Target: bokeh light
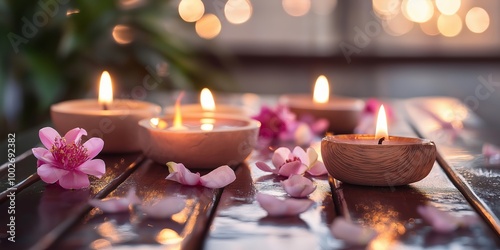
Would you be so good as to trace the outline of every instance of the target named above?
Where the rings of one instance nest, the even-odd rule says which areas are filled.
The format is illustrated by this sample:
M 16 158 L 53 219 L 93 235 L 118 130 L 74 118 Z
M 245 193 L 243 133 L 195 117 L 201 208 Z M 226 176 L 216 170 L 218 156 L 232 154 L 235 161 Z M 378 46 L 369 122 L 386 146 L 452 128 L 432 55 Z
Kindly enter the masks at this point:
M 381 18 L 382 19 L 390 19 L 396 16 L 400 11 L 400 1 L 398 0 L 372 0 L 373 9 L 377 16 Z
M 134 38 L 133 32 L 131 28 L 129 26 L 123 25 L 116 25 L 113 29 L 112 34 L 113 38 L 117 44 L 128 44 L 132 42 Z
M 487 30 L 490 24 L 490 19 L 488 14 L 487 11 L 482 8 L 478 7 L 474 7 L 468 11 L 465 20 L 466 24 L 469 29 L 470 30 L 475 33 L 482 33 L 486 30 Z
M 251 4 L 249 0 L 228 0 L 224 8 L 224 10 L 225 16 L 228 21 L 233 24 L 240 24 L 244 23 L 249 20 L 252 14 L 253 9 Z
M 283 8 L 287 14 L 297 17 L 306 15 L 309 11 L 311 7 L 311 0 L 283 0 L 282 3 Z
M 413 29 L 414 25 L 414 23 L 408 20 L 400 13 L 400 14 L 395 16 L 394 18 L 387 20 L 384 21 L 386 25 L 383 25 L 384 31 L 393 36 L 400 36 L 405 34 L 409 32 Z
M 200 0 L 183 0 L 179 3 L 178 10 L 179 14 L 182 19 L 187 22 L 195 22 L 199 20 L 203 15 L 205 11 L 204 3 Z
M 205 15 L 196 22 L 195 27 L 196 32 L 201 38 L 208 39 L 212 39 L 216 37 L 220 33 L 221 29 L 221 23 L 217 16 L 209 13 Z
M 436 0 L 436 6 L 437 8 L 442 14 L 447 15 L 452 15 L 456 14 L 459 9 L 461 5 L 461 0 Z
M 459 16 L 455 14 L 450 16 L 441 14 L 438 19 L 437 21 L 437 25 L 438 29 L 442 35 L 448 37 L 452 37 L 456 36 L 461 32 L 462 28 L 462 21 Z
M 406 18 L 414 22 L 421 23 L 428 21 L 433 15 L 434 13 L 434 8 L 433 4 L 431 0 L 404 0 L 401 7 Z

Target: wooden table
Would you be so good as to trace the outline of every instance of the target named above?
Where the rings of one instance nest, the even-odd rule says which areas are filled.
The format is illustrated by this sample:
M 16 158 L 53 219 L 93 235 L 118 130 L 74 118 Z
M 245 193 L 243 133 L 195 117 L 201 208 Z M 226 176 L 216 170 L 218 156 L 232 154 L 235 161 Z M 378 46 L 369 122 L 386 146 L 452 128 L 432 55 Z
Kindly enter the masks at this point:
M 255 167 L 256 160 L 270 160 L 271 150 L 255 151 L 246 162 L 235 167 L 237 180 L 223 189 L 210 189 L 199 187 L 187 187 L 164 179 L 168 174 L 168 167 L 153 162 L 140 154 L 98 155 L 106 162 L 107 170 L 102 179 L 91 178 L 91 187 L 83 190 L 65 190 L 55 185 L 46 185 L 36 174 L 36 159 L 29 153 L 17 154 L 14 189 L 9 186 L 7 164 L 0 167 L 0 190 L 4 191 L 0 196 L 0 249 L 134 249 L 287 249 L 358 249 L 363 247 L 349 246 L 331 236 L 329 228 L 335 217 L 342 216 L 354 222 L 374 227 L 380 234 L 368 247 L 372 249 L 399 249 L 404 247 L 415 249 L 434 247 L 461 249 L 491 249 L 500 248 L 498 225 L 499 207 L 500 166 L 486 165 L 479 149 L 483 142 L 500 143 L 500 132 L 491 130 L 469 111 L 468 116 L 461 118 L 465 127 L 451 139 L 449 130 L 437 129 L 430 125 L 441 124 L 432 113 L 442 111 L 438 109 L 421 109 L 422 104 L 432 106 L 436 103 L 455 110 L 461 104 L 454 99 L 417 99 L 392 101 L 398 120 L 389 128 L 392 135 L 413 136 L 419 135 L 435 141 L 440 154 L 430 174 L 421 181 L 404 187 L 368 187 L 345 184 L 326 177 L 312 178 L 318 187 L 310 197 L 316 204 L 298 217 L 270 218 L 255 200 L 256 193 L 266 193 L 281 197 L 286 196 L 279 183 L 284 178 L 268 175 Z M 166 196 L 181 196 L 187 200 L 185 209 L 167 220 L 146 219 L 135 213 L 104 214 L 88 204 L 88 199 L 122 196 L 132 187 L 136 187 L 138 196 L 146 202 Z M 447 234 L 434 233 L 416 211 L 416 206 L 428 203 L 455 214 L 477 214 L 483 218 L 481 225 Z M 9 205 L 15 213 L 15 243 L 8 241 Z M 19 143 L 35 145 L 39 141 L 36 137 Z

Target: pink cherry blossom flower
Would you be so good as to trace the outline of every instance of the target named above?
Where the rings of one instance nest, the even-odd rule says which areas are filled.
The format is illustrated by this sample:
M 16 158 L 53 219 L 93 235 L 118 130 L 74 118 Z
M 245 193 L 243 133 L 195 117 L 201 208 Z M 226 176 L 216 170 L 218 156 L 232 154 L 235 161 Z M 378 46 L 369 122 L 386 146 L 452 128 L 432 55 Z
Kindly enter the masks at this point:
M 269 216 L 274 216 L 278 217 L 283 216 L 294 216 L 306 211 L 315 203 L 311 199 L 295 199 L 293 198 L 282 200 L 270 195 L 259 193 L 255 196 L 257 201 L 263 209 L 267 212 Z
M 359 225 L 349 222 L 345 218 L 339 217 L 333 221 L 330 229 L 333 236 L 338 239 L 342 240 L 348 244 L 359 245 L 366 245 L 378 235 L 373 229 Z
M 234 171 L 230 167 L 226 165 L 221 166 L 213 170 L 206 175 L 202 176 L 198 173 L 193 173 L 186 168 L 182 163 L 168 162 L 167 165 L 169 169 L 170 174 L 165 179 L 175 181 L 184 185 L 193 186 L 198 185 L 210 188 L 220 188 L 224 187 L 233 182 L 236 178 Z
M 93 199 L 89 201 L 91 205 L 98 208 L 107 213 L 115 213 L 127 211 L 129 210 L 131 206 L 136 205 L 141 203 L 141 200 L 137 197 L 134 187 L 127 192 L 126 197 L 120 197 L 106 198 L 101 200 L 97 199 Z
M 296 198 L 300 198 L 305 197 L 312 193 L 316 188 L 311 180 L 301 175 L 291 175 L 287 180 L 281 181 L 281 183 L 285 191 L 292 197 Z
M 45 148 L 32 148 L 33 155 L 38 159 L 37 166 L 37 173 L 44 182 L 52 184 L 57 182 L 62 187 L 66 189 L 79 189 L 88 187 L 90 183 L 87 175 L 92 175 L 101 178 L 105 171 L 105 162 L 99 159 L 93 159 L 102 149 L 104 144 L 103 140 L 99 138 L 91 138 L 82 144 L 82 136 L 87 135 L 86 130 L 79 128 L 72 129 L 66 133 L 62 138 L 57 131 L 50 127 L 40 128 L 39 135 L 40 139 Z
M 454 231 L 461 227 L 468 227 L 478 223 L 479 221 L 478 217 L 474 215 L 454 216 L 449 213 L 439 210 L 433 206 L 427 205 L 417 207 L 418 212 L 432 227 L 434 231 L 442 233 L 446 233 Z
M 270 166 L 263 162 L 256 162 L 256 166 L 263 171 L 270 172 L 275 174 L 284 176 L 299 175 L 303 174 L 307 172 L 312 175 L 316 176 L 326 174 L 327 172 L 326 168 L 322 162 L 318 160 L 318 155 L 313 148 L 308 148 L 306 153 L 302 148 L 297 146 L 292 151 L 285 147 L 281 147 L 275 150 L 271 160 L 273 164 L 274 168 L 270 167 Z

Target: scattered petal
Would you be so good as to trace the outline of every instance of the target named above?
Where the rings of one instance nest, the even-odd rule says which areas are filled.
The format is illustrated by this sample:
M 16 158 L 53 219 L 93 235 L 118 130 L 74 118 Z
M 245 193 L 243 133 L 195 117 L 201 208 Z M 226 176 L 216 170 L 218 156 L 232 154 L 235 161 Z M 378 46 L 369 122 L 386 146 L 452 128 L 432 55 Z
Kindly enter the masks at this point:
M 265 172 L 270 172 L 275 174 L 279 174 L 278 173 L 276 169 L 272 169 L 270 166 L 263 162 L 256 162 L 256 166 L 261 170 Z
M 294 216 L 299 214 L 307 210 L 312 206 L 314 202 L 308 199 L 296 199 L 290 198 L 292 199 L 281 200 L 273 196 L 265 194 L 259 193 L 256 195 L 256 199 L 262 208 L 267 212 L 269 216 Z
M 200 174 L 198 173 L 195 174 L 188 170 L 182 163 L 168 162 L 167 165 L 169 169 L 170 174 L 166 177 L 167 180 L 171 180 L 179 183 L 184 185 L 195 186 L 193 185 L 198 185 L 200 181 Z
M 347 221 L 346 219 L 339 217 L 334 220 L 330 229 L 333 236 L 338 239 L 342 240 L 349 244 L 360 245 L 366 245 L 378 235 L 373 229 L 361 226 Z
M 233 182 L 236 178 L 234 171 L 227 165 L 223 165 L 213 170 L 200 178 L 201 185 L 210 188 L 221 188 L 226 186 Z
M 282 185 L 285 190 L 291 197 L 300 198 L 305 197 L 313 192 L 316 188 L 311 180 L 301 175 L 293 175 L 288 178 L 288 179 L 281 182 Z
M 313 176 L 319 176 L 327 174 L 328 172 L 323 162 L 319 161 L 317 161 L 307 170 L 307 174 L 308 173 Z
M 147 217 L 155 218 L 159 219 L 168 218 L 177 213 L 183 210 L 186 204 L 186 200 L 179 197 L 168 197 L 158 201 L 151 205 L 147 206 L 144 205 L 140 206 L 140 210 L 145 213 Z
M 284 176 L 299 175 L 305 173 L 305 172 L 307 169 L 307 167 L 298 160 L 294 161 L 293 161 L 286 163 L 279 168 L 278 174 Z
M 451 214 L 440 210 L 433 206 L 427 205 L 425 206 L 421 206 L 417 207 L 417 210 L 422 217 L 431 225 L 434 231 L 442 233 L 446 233 L 454 231 L 460 227 L 468 227 L 478 223 L 477 216 L 461 216 L 460 217 L 452 215 Z M 473 217 L 477 217 L 474 220 Z
M 93 199 L 89 201 L 91 205 L 98 208 L 107 213 L 114 213 L 128 211 L 130 206 L 133 205 L 140 204 L 141 202 L 137 196 L 134 188 L 131 188 L 128 192 L 126 197 L 116 197 L 103 199 L 101 200 L 97 199 Z

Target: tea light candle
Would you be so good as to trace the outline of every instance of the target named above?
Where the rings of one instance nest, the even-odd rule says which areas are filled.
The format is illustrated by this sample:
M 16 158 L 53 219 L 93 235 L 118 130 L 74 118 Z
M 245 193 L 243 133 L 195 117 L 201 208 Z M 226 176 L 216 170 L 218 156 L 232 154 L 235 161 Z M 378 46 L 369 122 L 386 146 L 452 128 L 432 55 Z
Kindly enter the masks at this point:
M 248 112 L 242 107 L 231 105 L 216 104 L 213 96 L 211 92 L 208 88 L 204 88 L 200 93 L 200 104 L 194 104 L 184 105 L 180 108 L 182 113 L 185 114 L 202 113 L 206 115 L 210 115 L 215 113 L 220 114 L 226 114 L 237 115 L 248 116 Z M 173 107 L 168 107 L 164 110 L 166 114 L 175 114 L 175 106 Z
M 382 105 L 380 109 L 377 120 L 376 135 L 354 134 L 338 135 L 326 136 L 321 143 L 321 148 L 322 158 L 329 173 L 332 177 L 346 183 L 362 185 L 377 186 L 395 186 L 406 185 L 423 179 L 431 170 L 436 158 L 436 150 L 435 145 L 432 141 L 425 139 L 394 136 L 388 136 L 385 112 Z
M 280 98 L 280 103 L 281 103 L 289 107 L 290 111 L 296 114 L 299 118 L 306 115 L 310 115 L 316 118 L 326 118 L 329 122 L 329 126 L 328 131 L 338 134 L 345 133 L 352 133 L 354 129 L 358 124 L 364 107 L 364 101 L 359 99 L 340 97 L 337 96 L 330 98 L 329 94 L 330 90 L 328 81 L 326 77 L 322 75 L 318 77 L 314 87 L 313 96 L 302 94 L 291 94 L 285 95 Z
M 256 145 L 260 126 L 260 122 L 244 116 L 222 114 L 214 113 L 208 116 L 202 113 L 182 114 L 182 110 L 180 104 L 180 98 L 178 98 L 176 103 L 175 114 L 169 114 L 162 118 L 143 119 L 139 122 L 140 144 L 143 152 L 146 156 L 161 164 L 171 161 L 182 163 L 188 168 L 203 169 L 212 169 L 224 165 L 234 166 L 244 161 L 250 154 Z
M 98 100 L 94 99 L 78 100 L 71 100 L 55 104 L 51 106 L 51 118 L 56 129 L 63 134 L 67 131 L 76 127 L 84 128 L 87 132 L 89 137 L 99 137 L 103 139 L 105 143 L 102 152 L 109 153 L 122 153 L 140 151 L 141 149 L 138 143 L 139 138 L 138 129 L 138 121 L 142 119 L 157 116 L 161 113 L 161 107 L 147 102 L 132 100 L 113 100 L 111 76 L 105 70 L 101 76 Z

